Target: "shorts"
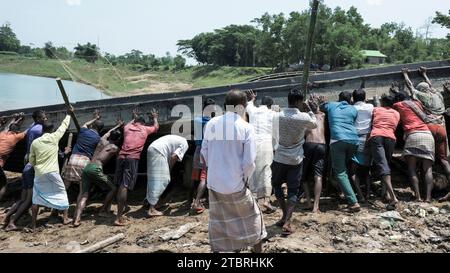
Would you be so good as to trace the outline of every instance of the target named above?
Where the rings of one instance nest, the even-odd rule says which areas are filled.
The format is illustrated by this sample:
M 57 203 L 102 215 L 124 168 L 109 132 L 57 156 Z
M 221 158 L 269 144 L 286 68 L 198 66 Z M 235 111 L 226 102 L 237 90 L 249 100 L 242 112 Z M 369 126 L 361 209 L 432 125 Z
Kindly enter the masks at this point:
M 314 175 L 315 176 L 323 177 L 324 167 L 325 167 L 326 149 L 326 145 L 317 143 L 305 143 L 303 147 L 304 151 L 303 172 L 302 181 L 306 181 L 309 174 L 309 171 L 311 168 Z
M 123 186 L 129 190 L 133 190 L 135 186 L 137 178 L 138 172 L 139 159 L 123 158 L 118 158 L 117 160 L 115 176 L 115 181 L 116 185 Z
M 24 168 L 23 170 L 22 177 L 22 188 L 23 190 L 27 190 L 32 189 L 34 185 L 35 171 L 33 166 L 29 163 L 27 163 Z
M 391 175 L 391 170 L 389 164 L 391 160 L 395 147 L 396 141 L 390 138 L 377 136 L 370 139 L 369 142 L 369 146 L 371 151 L 372 161 L 378 175 L 382 176 Z
M 298 165 L 289 165 L 281 163 L 274 161 L 271 166 L 272 174 L 272 185 L 275 191 L 276 198 L 284 198 L 284 194 L 281 186 L 283 183 L 287 183 L 288 191 L 288 199 L 294 202 L 297 200 L 303 168 L 303 164 L 301 163 Z
M 82 175 L 82 193 L 86 193 L 89 192 L 92 183 L 100 188 L 105 191 L 107 190 L 111 190 L 115 188 L 115 186 L 112 182 L 108 177 L 103 171 L 102 166 L 93 163 L 89 163 L 84 169 Z

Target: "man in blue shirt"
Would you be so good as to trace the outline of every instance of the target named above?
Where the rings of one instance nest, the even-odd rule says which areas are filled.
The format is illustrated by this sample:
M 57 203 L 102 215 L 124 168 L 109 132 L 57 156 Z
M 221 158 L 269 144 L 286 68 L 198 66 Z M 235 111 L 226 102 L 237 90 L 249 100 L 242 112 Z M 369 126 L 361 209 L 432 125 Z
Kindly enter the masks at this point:
M 68 163 L 65 167 L 64 165 L 63 176 L 66 188 L 67 190 L 72 183 L 80 183 L 82 174 L 84 168 L 90 161 L 99 142 L 101 138 L 99 133 L 103 128 L 103 123 L 100 119 L 100 116 L 98 112 L 94 112 L 94 118 L 83 125 L 77 138 L 76 144 L 74 146 Z
M 348 177 L 347 168 L 348 164 L 357 150 L 358 138 L 355 122 L 357 117 L 358 111 L 354 106 L 350 105 L 352 94 L 349 92 L 343 92 L 339 94 L 339 101 L 326 103 L 323 108 L 328 115 L 331 136 L 330 145 L 330 150 L 333 174 L 335 178 L 338 182 L 346 197 L 349 204 L 348 210 L 355 212 L 359 211 L 360 207 Z

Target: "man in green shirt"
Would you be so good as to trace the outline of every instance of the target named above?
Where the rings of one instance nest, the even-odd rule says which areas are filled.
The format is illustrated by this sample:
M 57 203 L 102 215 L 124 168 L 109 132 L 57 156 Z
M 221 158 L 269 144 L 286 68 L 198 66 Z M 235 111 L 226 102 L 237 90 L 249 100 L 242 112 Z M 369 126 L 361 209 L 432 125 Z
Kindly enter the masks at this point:
M 64 211 L 64 224 L 68 224 L 72 221 L 67 216 L 67 212 L 69 205 L 66 190 L 62 179 L 59 170 L 58 158 L 59 142 L 68 128 L 70 123 L 70 114 L 74 111 L 72 106 L 67 111 L 67 115 L 58 129 L 54 132 L 54 125 L 46 121 L 43 126 L 43 135 L 39 138 L 33 141 L 30 149 L 29 162 L 34 168 L 36 173 L 34 181 L 32 204 L 32 227 L 35 231 L 37 217 L 40 205 L 41 206 Z

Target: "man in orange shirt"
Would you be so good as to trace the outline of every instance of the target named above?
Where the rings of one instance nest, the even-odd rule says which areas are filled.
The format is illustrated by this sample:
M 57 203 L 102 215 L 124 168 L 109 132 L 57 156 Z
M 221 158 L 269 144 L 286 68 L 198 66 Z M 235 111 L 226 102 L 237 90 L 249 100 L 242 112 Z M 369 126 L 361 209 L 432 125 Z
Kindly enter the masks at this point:
M 23 113 L 13 115 L 13 118 L 10 123 L 6 126 L 4 130 L 0 132 L 0 185 L 2 188 L 0 191 L 0 201 L 6 191 L 6 184 L 7 180 L 3 170 L 3 168 L 9 155 L 14 149 L 14 148 L 18 142 L 25 138 L 27 131 L 20 132 L 20 124 L 23 120 Z

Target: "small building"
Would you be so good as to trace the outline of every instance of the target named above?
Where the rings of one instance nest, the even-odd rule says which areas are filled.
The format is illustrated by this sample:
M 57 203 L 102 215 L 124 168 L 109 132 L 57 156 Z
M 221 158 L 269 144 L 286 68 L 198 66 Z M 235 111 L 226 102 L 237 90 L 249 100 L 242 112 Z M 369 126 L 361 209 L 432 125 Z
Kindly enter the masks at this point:
M 385 59 L 388 57 L 380 52 L 381 51 L 375 50 L 361 50 L 360 52 L 361 54 L 364 58 L 364 63 L 369 64 L 381 64 L 385 63 Z

